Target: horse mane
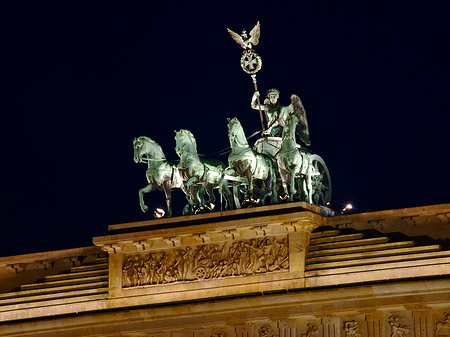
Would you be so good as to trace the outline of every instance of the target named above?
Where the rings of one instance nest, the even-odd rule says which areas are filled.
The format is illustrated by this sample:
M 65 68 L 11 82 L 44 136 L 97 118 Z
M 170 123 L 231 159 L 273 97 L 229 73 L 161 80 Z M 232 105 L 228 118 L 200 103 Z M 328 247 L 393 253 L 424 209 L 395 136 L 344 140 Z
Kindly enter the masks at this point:
M 241 136 L 247 145 L 248 145 L 248 142 L 246 138 L 244 130 L 241 123 L 240 122 L 236 117 L 234 117 L 230 120 L 229 121 L 228 126 L 233 125 L 233 128 L 238 130 L 235 133 L 235 134 Z M 240 144 L 243 145 L 245 144 Z M 229 129 L 230 131 L 230 128 Z
M 149 137 L 145 136 L 141 136 L 137 138 L 138 140 L 149 144 L 150 146 L 151 153 L 152 157 L 154 157 L 158 159 L 165 159 L 165 155 L 161 147 L 157 142 L 153 140 Z
M 197 145 L 196 140 L 193 134 L 188 130 L 182 129 L 178 131 L 178 132 L 186 135 L 189 139 L 189 140 L 194 147 L 195 151 L 197 151 Z
M 297 123 L 298 125 L 298 120 L 297 116 L 293 113 L 292 113 L 288 115 L 285 122 L 285 126 L 283 127 L 283 131 L 282 138 L 284 138 L 286 132 L 285 130 L 293 134 L 290 136 L 293 136 L 295 139 L 295 130 Z

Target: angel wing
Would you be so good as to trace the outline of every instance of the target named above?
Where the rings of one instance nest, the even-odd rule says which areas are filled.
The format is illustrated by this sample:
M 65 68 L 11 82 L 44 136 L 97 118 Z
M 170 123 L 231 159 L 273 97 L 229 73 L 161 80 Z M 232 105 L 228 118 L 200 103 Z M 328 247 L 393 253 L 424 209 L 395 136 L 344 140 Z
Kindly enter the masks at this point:
M 240 35 L 233 31 L 228 28 L 227 29 L 227 30 L 233 39 L 245 49 L 245 43 L 243 39 Z
M 299 96 L 292 94 L 291 97 L 291 104 L 293 107 L 293 112 L 297 117 L 298 122 L 297 126 L 296 131 L 299 137 L 307 146 L 312 145 L 310 140 L 308 123 L 305 110 L 301 100 Z
M 260 33 L 260 22 L 258 21 L 257 23 L 251 31 L 250 33 L 250 37 L 249 42 L 252 43 L 253 46 L 257 45 L 259 43 Z

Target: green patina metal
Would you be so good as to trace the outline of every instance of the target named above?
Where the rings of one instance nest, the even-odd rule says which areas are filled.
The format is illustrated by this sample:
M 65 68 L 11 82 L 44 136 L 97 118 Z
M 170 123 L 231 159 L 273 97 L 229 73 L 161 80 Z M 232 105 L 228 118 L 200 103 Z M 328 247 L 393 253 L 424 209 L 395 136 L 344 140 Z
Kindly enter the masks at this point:
M 249 144 L 242 126 L 237 118 L 228 119 L 228 135 L 231 151 L 228 157 L 228 167 L 218 160 L 200 158 L 197 152 L 197 144 L 192 132 L 183 129 L 175 132 L 176 152 L 180 158 L 178 164 L 173 164 L 167 161 L 160 146 L 148 137 L 138 137 L 133 142 L 135 163 L 148 163 L 146 174 L 148 185 L 138 191 L 141 210 L 147 213 L 148 209 L 144 201 L 144 194 L 157 189 L 163 190 L 166 196 L 167 216 L 172 216 L 171 193 L 172 189 L 180 189 L 185 193 L 187 201 L 183 214 L 191 214 L 212 210 L 216 201 L 213 189 L 218 189 L 221 199 L 225 201 L 225 208 L 230 209 L 234 206 L 238 208 L 248 205 L 264 205 L 269 199 L 271 204 L 280 202 L 300 200 L 319 205 L 329 205 L 331 198 L 331 179 L 326 164 L 320 156 L 313 154 L 296 142 L 297 136 L 307 147 L 311 144 L 306 113 L 300 97 L 294 94 L 290 96 L 291 102 L 287 107 L 279 103 L 280 92 L 276 89 L 269 89 L 262 105 L 255 75 L 263 67 L 261 58 L 252 48 L 259 43 L 260 27 L 259 21 L 248 35 L 244 30 L 241 35 L 227 29 L 231 36 L 244 50 L 241 60 L 241 68 L 251 76 L 255 89 L 251 102 L 251 108 L 259 111 L 263 138 L 258 139 L 252 148 Z M 263 111 L 267 122 L 267 130 L 263 121 Z M 208 194 L 208 201 L 203 197 Z
M 213 189 L 217 188 L 226 201 L 226 208 L 230 210 L 232 206 L 231 195 L 228 186 L 223 178 L 223 172 L 225 169 L 225 165 L 219 161 L 214 159 L 207 160 L 203 160 L 198 156 L 196 141 L 192 133 L 186 130 L 175 131 L 176 151 L 180 159 L 177 167 L 183 181 L 184 187 L 186 191 L 186 195 L 190 206 L 195 207 L 193 200 L 195 196 L 194 187 L 200 185 L 204 187 L 209 197 L 205 205 L 207 209 L 212 209 L 215 201 L 215 197 Z M 204 210 L 200 208 L 195 210 L 198 212 Z

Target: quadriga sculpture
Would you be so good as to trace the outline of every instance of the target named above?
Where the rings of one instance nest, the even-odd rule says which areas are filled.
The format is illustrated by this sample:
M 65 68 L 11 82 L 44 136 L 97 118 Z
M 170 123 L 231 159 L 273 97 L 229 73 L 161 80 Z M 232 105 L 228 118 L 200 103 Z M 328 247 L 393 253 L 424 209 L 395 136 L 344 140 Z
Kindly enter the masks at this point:
M 277 203 L 276 180 L 276 170 L 272 158 L 265 154 L 257 153 L 249 146 L 241 124 L 238 119 L 235 117 L 228 120 L 228 133 L 231 149 L 228 159 L 229 167 L 231 171 L 227 170 L 227 174 L 246 178 L 248 185 L 247 201 L 253 204 L 264 203 L 267 196 L 270 196 L 272 204 Z M 262 182 L 259 195 L 255 197 L 255 180 Z
M 171 190 L 174 188 L 180 188 L 186 193 L 181 176 L 176 165 L 167 161 L 160 145 L 150 138 L 149 137 L 141 136 L 133 140 L 134 156 L 134 161 L 137 163 L 147 162 L 148 166 L 146 174 L 148 185 L 139 190 L 139 198 L 140 206 L 143 212 L 148 212 L 148 207 L 144 201 L 144 194 L 159 189 L 165 192 L 167 211 L 166 216 L 169 217 L 172 215 Z M 203 198 L 202 196 L 204 191 L 203 189 L 197 189 L 195 201 L 193 204 L 201 205 Z
M 180 158 L 178 165 L 178 169 L 184 184 L 188 201 L 191 206 L 194 206 L 193 202 L 193 198 L 196 186 L 203 185 L 210 199 L 206 201 L 205 207 L 212 210 L 215 201 L 214 188 L 218 188 L 220 193 L 226 201 L 226 209 L 231 209 L 232 205 L 231 194 L 228 188 L 227 182 L 223 177 L 223 173 L 225 169 L 225 165 L 218 160 L 210 159 L 201 160 L 197 152 L 197 148 L 196 141 L 193 135 L 189 130 L 175 130 L 176 152 Z M 202 211 L 199 208 L 196 212 Z

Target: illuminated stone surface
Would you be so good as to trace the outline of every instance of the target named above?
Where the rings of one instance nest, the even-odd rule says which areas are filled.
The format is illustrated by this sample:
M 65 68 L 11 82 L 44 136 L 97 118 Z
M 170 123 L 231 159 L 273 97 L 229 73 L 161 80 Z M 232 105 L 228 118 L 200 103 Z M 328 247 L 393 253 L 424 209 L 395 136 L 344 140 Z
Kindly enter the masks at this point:
M 95 246 L 91 247 L 0 258 L 0 336 L 68 336 L 263 337 L 367 337 L 426 337 L 450 335 L 450 252 L 450 204 L 323 218 L 320 208 L 306 203 L 289 203 L 277 205 L 109 226 L 109 235 L 94 238 Z

